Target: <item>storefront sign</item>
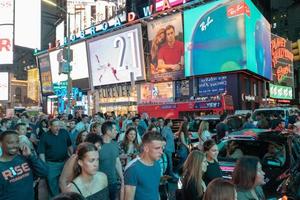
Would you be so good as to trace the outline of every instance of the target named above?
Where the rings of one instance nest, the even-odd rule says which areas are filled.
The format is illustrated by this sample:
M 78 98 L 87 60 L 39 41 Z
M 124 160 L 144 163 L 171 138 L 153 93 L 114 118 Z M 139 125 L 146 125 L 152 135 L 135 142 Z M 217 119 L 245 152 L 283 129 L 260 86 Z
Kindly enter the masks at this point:
M 272 35 L 271 49 L 272 55 L 272 59 L 273 79 L 273 83 L 279 85 L 288 86 L 293 87 L 294 83 L 293 74 L 293 60 L 292 45 L 291 41 L 289 41 L 283 38 L 273 34 Z
M 101 87 L 101 88 L 97 90 L 99 95 L 99 98 L 105 98 L 122 97 L 130 97 L 131 95 L 131 86 L 129 85 L 112 85 L 114 86 L 106 87 Z
M 198 88 L 199 92 L 199 96 L 205 96 L 221 94 L 226 92 L 227 82 L 227 76 L 219 76 L 217 77 L 213 77 L 199 78 L 198 80 L 199 86 Z
M 270 84 L 269 87 L 270 85 L 270 96 L 271 98 L 280 99 L 293 99 L 293 88 L 291 87 L 282 86 Z

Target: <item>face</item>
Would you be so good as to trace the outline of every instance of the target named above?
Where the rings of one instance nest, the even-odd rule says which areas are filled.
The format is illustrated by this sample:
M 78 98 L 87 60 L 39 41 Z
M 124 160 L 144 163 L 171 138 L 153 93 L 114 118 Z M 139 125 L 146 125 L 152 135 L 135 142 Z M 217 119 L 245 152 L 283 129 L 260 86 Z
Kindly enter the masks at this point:
M 99 151 L 101 148 L 101 143 L 99 142 L 97 142 L 94 144 Z
M 81 138 L 82 136 L 82 141 L 86 141 L 85 140 L 88 134 L 89 133 L 85 131 L 84 133 L 83 131 Z
M 135 119 L 134 124 L 136 126 L 138 126 L 139 122 L 139 119 Z
M 217 157 L 219 152 L 217 145 L 213 145 L 207 152 L 207 158 L 214 160 L 218 158 Z
M 134 141 L 136 137 L 136 131 L 132 130 L 128 132 L 130 133 L 127 134 L 127 138 L 130 142 L 134 142 Z
M 152 161 L 156 161 L 159 160 L 163 152 L 163 143 L 164 142 L 155 140 L 145 145 L 144 150 L 148 155 L 149 157 Z
M 19 126 L 18 130 L 16 131 L 21 135 L 26 135 L 27 131 L 27 127 L 25 126 Z
M 257 174 L 256 176 L 255 185 L 261 185 L 265 184 L 264 177 L 265 174 L 263 170 L 262 171 L 262 167 L 260 163 L 258 161 L 257 168 Z
M 174 42 L 175 40 L 175 32 L 173 28 L 169 28 L 171 29 L 166 30 L 166 37 L 168 42 Z
M 164 125 L 164 120 L 163 119 L 159 119 L 158 121 L 158 125 L 161 127 L 165 126 Z
M 205 172 L 207 171 L 207 165 L 208 165 L 206 157 L 204 157 L 202 164 L 202 171 Z
M 84 160 L 78 160 L 78 164 L 79 164 L 83 172 L 89 175 L 95 175 L 97 173 L 99 166 L 99 155 L 98 151 L 90 151 L 86 153 L 83 159 Z
M 55 134 L 57 134 L 59 132 L 60 126 L 60 121 L 54 121 L 50 127 L 51 132 Z
M 74 129 L 76 126 L 76 125 L 75 121 L 70 121 L 69 124 L 70 129 Z
M 114 139 L 116 138 L 117 134 L 117 129 L 115 124 L 114 126 L 113 124 L 112 129 L 110 132 L 109 130 L 111 138 Z
M 165 33 L 163 32 L 159 34 L 159 38 L 158 39 L 159 43 L 162 43 L 164 41 L 165 37 Z
M 19 150 L 19 139 L 18 135 L 14 134 L 10 134 L 12 135 L 8 135 L 3 138 L 2 144 L 2 148 L 3 154 L 6 154 L 10 156 L 13 156 L 17 154 Z

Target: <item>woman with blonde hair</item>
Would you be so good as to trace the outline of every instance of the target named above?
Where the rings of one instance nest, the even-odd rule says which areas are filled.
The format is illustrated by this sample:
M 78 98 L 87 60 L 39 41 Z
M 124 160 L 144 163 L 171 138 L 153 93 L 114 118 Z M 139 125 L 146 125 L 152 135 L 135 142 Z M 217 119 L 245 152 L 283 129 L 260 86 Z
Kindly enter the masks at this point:
M 236 190 L 234 184 L 229 181 L 222 178 L 217 178 L 208 184 L 207 188 L 203 197 L 203 200 L 237 200 L 237 195 Z
M 201 150 L 203 150 L 203 143 L 208 140 L 211 139 L 211 133 L 209 131 L 209 123 L 206 121 L 202 121 L 200 124 L 198 131 L 199 142 L 198 147 Z
M 203 174 L 206 170 L 207 168 L 207 164 L 206 157 L 204 153 L 198 150 L 193 150 L 189 155 L 187 159 L 184 164 L 183 169 L 182 189 L 183 199 L 195 200 L 202 199 L 202 197 L 206 189 L 206 185 L 202 179 Z
M 166 38 L 165 30 L 166 29 L 163 28 L 159 29 L 156 35 L 152 41 L 151 52 L 151 62 L 156 68 L 157 62 L 157 54 L 159 50 L 159 49 L 163 43 L 164 43 Z

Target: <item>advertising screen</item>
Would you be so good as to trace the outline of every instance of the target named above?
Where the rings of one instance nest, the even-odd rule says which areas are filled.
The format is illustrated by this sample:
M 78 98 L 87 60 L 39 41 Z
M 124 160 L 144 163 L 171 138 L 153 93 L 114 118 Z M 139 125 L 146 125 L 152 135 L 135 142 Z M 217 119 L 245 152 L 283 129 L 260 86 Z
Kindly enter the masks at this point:
M 41 0 L 32 0 L 28 1 L 20 0 L 15 0 L 15 45 L 35 49 L 35 48 L 40 49 L 41 45 Z
M 185 61 L 185 75 L 188 76 L 209 74 L 241 70 L 249 70 L 266 78 L 271 80 L 271 65 L 270 42 L 270 26 L 260 13 L 250 1 L 234 0 L 236 1 L 223 0 L 216 1 L 188 10 L 184 12 L 184 21 Z
M 86 46 L 85 42 L 81 42 L 71 46 L 71 48 L 73 51 L 73 61 L 70 63 L 72 67 L 72 70 L 70 75 L 72 79 L 72 80 L 76 80 L 80 79 L 87 78 L 89 77 L 87 59 Z M 50 53 L 50 57 L 51 69 L 52 79 L 53 83 L 58 83 L 62 81 L 66 81 L 67 79 L 67 75 L 65 74 L 59 74 L 59 61 L 57 61 L 62 59 L 58 58 L 61 56 L 60 52 L 62 52 L 62 48 L 61 50 L 54 51 Z
M 291 87 L 277 85 L 271 84 L 269 84 L 270 90 L 270 96 L 271 98 L 280 99 L 293 99 L 293 88 Z
M 0 25 L 0 64 L 13 64 L 13 25 Z
M 160 11 L 164 9 L 166 6 L 164 5 L 170 5 L 168 6 L 172 7 L 183 4 L 187 2 L 192 1 L 193 0 L 155 0 L 155 3 L 156 11 Z
M 182 17 L 181 13 L 179 13 L 174 15 L 168 16 L 158 20 L 152 21 L 147 24 L 148 36 L 151 57 L 150 72 L 150 78 L 152 81 L 171 80 L 175 80 L 184 77 L 184 71 L 183 73 L 184 65 L 184 47 L 183 38 Z
M 33 100 L 34 101 L 38 102 L 39 94 L 39 75 L 38 68 L 34 68 L 27 71 L 28 82 L 27 89 L 27 97 Z
M 7 24 L 13 24 L 14 8 L 13 10 L 14 6 L 14 0 L 0 0 L 0 25 Z
M 221 94 L 226 92 L 227 82 L 227 76 L 218 76 L 214 77 L 198 78 L 198 90 L 199 96 L 207 96 Z
M 143 51 L 141 26 L 138 24 L 112 33 L 89 40 L 87 44 L 88 46 L 88 50 L 90 69 L 92 81 L 92 85 L 95 86 L 106 85 L 133 81 L 145 79 L 144 60 Z
M 7 72 L 0 72 L 0 95 L 1 93 L 0 97 L 0 101 L 8 101 L 9 99 L 9 73 Z
M 174 101 L 173 94 L 173 83 L 171 82 L 164 82 L 160 83 L 149 83 L 141 84 L 140 87 L 140 94 L 139 103 L 143 104 L 144 103 L 165 103 L 172 102 Z
M 175 82 L 175 97 L 176 101 L 179 100 L 189 99 L 193 92 L 192 81 L 188 80 L 178 80 L 176 81 Z
M 278 85 L 294 87 L 293 63 L 292 42 L 276 35 L 272 34 L 271 48 L 272 58 L 272 67 L 273 79 L 273 83 Z
M 53 93 L 52 82 L 51 70 L 49 54 L 45 54 L 38 57 L 37 56 L 38 67 L 39 65 L 40 79 L 42 91 L 43 94 L 49 94 Z

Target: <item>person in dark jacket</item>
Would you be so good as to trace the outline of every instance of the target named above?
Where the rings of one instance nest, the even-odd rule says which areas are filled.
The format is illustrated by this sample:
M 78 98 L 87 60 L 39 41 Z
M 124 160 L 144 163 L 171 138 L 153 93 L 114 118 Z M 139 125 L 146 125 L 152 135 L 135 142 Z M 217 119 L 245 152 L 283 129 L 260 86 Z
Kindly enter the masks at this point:
M 34 190 L 33 185 L 34 179 L 34 175 L 40 177 L 46 177 L 48 173 L 48 168 L 37 156 L 33 155 L 29 147 L 25 145 L 20 146 L 19 141 L 18 133 L 14 131 L 10 130 L 2 133 L 0 137 L 0 140 L 2 144 L 2 155 L 0 158 L 0 200 L 17 200 L 26 198 L 28 200 L 34 200 Z

